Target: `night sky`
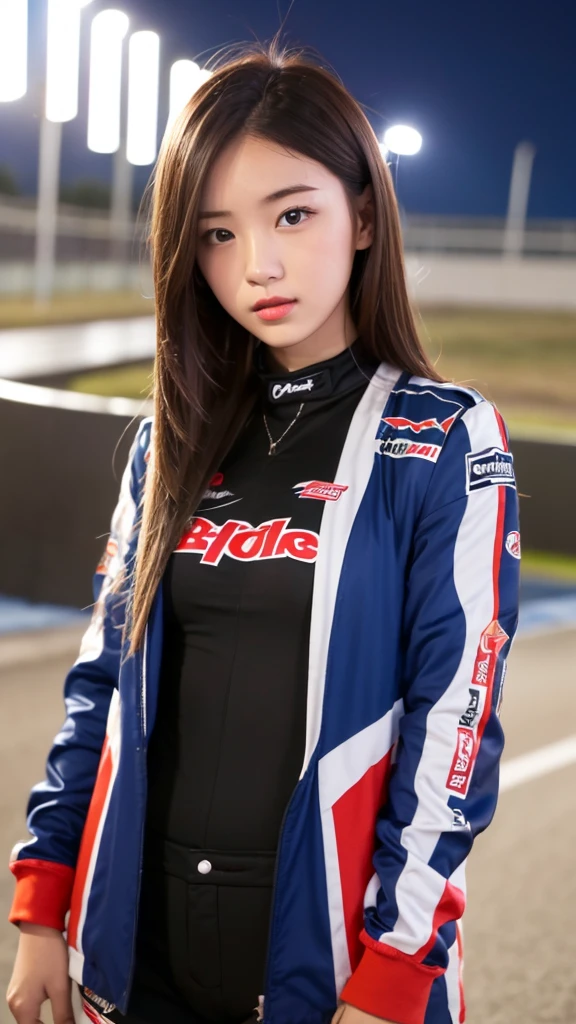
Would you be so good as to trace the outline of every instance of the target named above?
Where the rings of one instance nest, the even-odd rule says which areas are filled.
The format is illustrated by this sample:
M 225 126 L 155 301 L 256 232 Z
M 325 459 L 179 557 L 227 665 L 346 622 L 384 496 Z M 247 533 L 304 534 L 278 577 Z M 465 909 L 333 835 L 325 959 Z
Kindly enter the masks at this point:
M 160 137 L 167 114 L 169 65 L 176 59 L 188 56 L 202 64 L 221 46 L 254 39 L 269 40 L 284 19 L 283 42 L 314 47 L 361 103 L 379 139 L 390 123 L 414 124 L 425 138 L 420 154 L 402 158 L 395 172 L 399 200 L 408 213 L 504 216 L 515 143 L 528 138 L 536 147 L 529 210 L 530 218 L 576 218 L 576 72 L 575 68 L 576 4 L 573 0 L 551 0 L 540 4 L 509 0 L 410 2 L 301 0 L 284 0 L 213 0 L 195 3 L 179 0 L 96 0 L 84 11 L 79 117 L 63 126 L 62 180 L 69 182 L 86 177 L 110 180 L 112 157 L 94 154 L 86 149 L 86 125 L 89 23 L 92 13 L 115 5 L 131 16 L 131 30 L 152 28 L 161 36 Z M 22 191 L 33 195 L 36 187 L 38 131 L 44 69 L 44 0 L 30 0 L 32 36 L 28 95 L 20 101 L 0 105 L 0 162 L 12 167 Z M 136 168 L 136 185 L 141 192 L 153 168 Z

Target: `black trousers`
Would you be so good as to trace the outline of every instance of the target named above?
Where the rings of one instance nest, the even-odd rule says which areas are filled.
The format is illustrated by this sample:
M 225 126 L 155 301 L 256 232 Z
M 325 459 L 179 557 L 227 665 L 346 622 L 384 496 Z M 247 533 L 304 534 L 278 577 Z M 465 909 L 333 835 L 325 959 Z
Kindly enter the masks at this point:
M 257 1021 L 259 997 L 263 992 L 276 851 L 242 852 L 190 849 L 148 832 L 145 844 L 134 979 L 127 1014 L 123 1015 L 117 1009 L 102 1016 L 116 1024 L 253 1024 Z

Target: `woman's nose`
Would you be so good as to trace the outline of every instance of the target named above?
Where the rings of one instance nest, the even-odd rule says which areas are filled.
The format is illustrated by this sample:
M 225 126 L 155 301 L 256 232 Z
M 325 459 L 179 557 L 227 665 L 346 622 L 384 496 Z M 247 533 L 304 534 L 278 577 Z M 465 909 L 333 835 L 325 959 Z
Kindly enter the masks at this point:
M 247 243 L 245 272 L 247 280 L 261 285 L 272 278 L 277 279 L 282 276 L 282 267 L 279 257 L 272 240 L 263 238 L 253 238 Z

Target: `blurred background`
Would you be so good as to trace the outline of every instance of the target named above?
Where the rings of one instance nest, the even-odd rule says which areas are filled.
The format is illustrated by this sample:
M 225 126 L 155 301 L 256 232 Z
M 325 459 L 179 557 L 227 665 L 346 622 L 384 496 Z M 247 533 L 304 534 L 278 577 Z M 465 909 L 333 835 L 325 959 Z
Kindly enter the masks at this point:
M 574 881 L 576 713 L 576 141 L 573 129 L 576 89 L 573 54 L 576 8 L 559 0 L 534 8 L 518 2 L 385 4 L 361 0 L 336 7 L 324 0 L 280 4 L 278 0 L 214 0 L 209 6 L 170 0 L 119 0 L 118 8 L 100 0 L 0 0 L 0 472 L 2 477 L 0 587 L 0 836 L 7 863 L 11 845 L 25 835 L 25 804 L 29 788 L 43 776 L 45 756 L 63 717 L 62 684 L 90 615 L 92 572 L 103 549 L 129 446 L 140 417 L 149 413 L 154 332 L 154 303 L 143 204 L 163 133 L 207 74 L 204 64 L 223 45 L 271 37 L 283 22 L 285 42 L 315 48 L 364 107 L 393 175 L 402 219 L 407 277 L 423 340 L 443 376 L 475 387 L 497 404 L 508 423 L 521 494 L 522 602 L 519 632 L 510 657 L 502 716 L 507 738 L 499 808 L 492 827 L 476 844 L 469 866 L 470 905 L 465 920 L 467 1019 L 471 1024 L 572 1023 L 576 1020 L 576 885 Z M 14 886 L 8 869 L 0 877 L 0 983 L 6 991 L 19 932 L 5 921 Z M 0 1023 L 13 1019 L 0 1001 Z

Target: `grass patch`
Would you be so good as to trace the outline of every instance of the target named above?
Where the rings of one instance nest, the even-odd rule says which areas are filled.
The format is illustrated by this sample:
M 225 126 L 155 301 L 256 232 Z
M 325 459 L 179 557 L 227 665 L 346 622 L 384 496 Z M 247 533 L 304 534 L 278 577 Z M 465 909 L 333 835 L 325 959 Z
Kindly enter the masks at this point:
M 0 299 L 0 329 L 49 325 L 150 315 L 154 315 L 154 304 L 152 298 L 145 298 L 139 293 L 131 291 L 106 291 L 100 292 L 87 291 L 71 293 L 57 293 L 48 304 L 36 306 L 32 295 L 27 295 Z
M 153 361 L 134 366 L 118 367 L 105 370 L 81 374 L 70 378 L 68 384 L 69 390 L 90 394 L 95 394 L 108 397 L 125 397 L 140 400 L 149 396 L 151 391 L 152 383 Z
M 545 424 L 568 430 L 576 428 L 576 313 L 474 308 L 461 309 L 436 307 L 420 310 L 419 331 L 422 340 L 437 368 L 446 378 L 475 388 L 496 404 L 511 426 L 516 423 L 532 425 Z
M 559 581 L 572 582 L 576 584 L 576 557 L 544 552 L 528 550 L 523 550 L 521 562 L 523 574 L 533 576 L 557 579 Z
M 440 373 L 447 378 L 477 389 L 499 407 L 513 434 L 516 429 L 519 435 L 540 429 L 557 431 L 569 440 L 576 440 L 576 314 L 515 310 L 430 308 L 420 310 L 419 329 L 422 341 Z M 70 386 L 76 390 L 107 395 L 119 395 L 140 399 L 149 393 L 152 363 L 148 367 L 139 366 L 86 373 L 75 377 Z

